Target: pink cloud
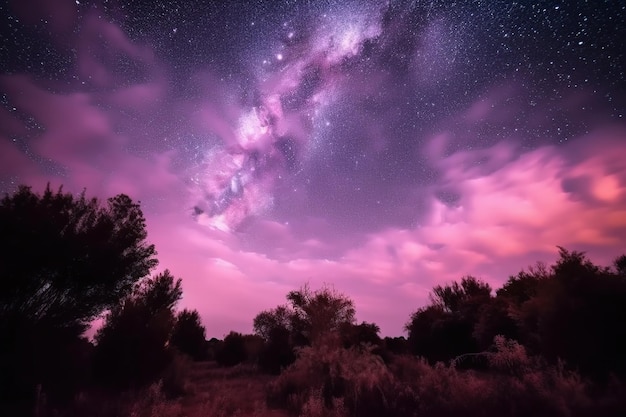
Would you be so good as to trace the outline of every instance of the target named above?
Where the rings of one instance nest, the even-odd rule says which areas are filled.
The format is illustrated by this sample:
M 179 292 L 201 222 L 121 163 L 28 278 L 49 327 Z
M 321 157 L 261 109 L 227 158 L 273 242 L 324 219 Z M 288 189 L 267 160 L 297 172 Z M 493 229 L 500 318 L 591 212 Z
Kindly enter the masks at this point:
M 36 164 L 20 151 L 14 143 L 7 138 L 0 136 L 0 176 L 13 176 L 23 178 L 35 175 L 38 171 Z
M 109 102 L 118 108 L 128 109 L 138 112 L 145 112 L 153 109 L 161 103 L 164 98 L 166 86 L 161 82 L 153 82 L 134 85 L 118 89 L 109 96 Z
M 2 142 L 2 160 L 6 159 L 4 167 L 9 167 L 5 173 L 20 173 L 20 181 L 41 189 L 49 181 L 54 187 L 63 184 L 66 190 L 78 192 L 86 188 L 90 194 L 106 197 L 120 193 L 126 193 L 137 199 L 147 199 L 163 193 L 171 194 L 170 190 L 183 189 L 178 176 L 174 174 L 171 167 L 172 153 L 152 153 L 149 157 L 141 158 L 126 152 L 125 145 L 132 139 L 115 133 L 115 114 L 102 109 L 91 93 L 81 93 L 55 94 L 45 90 L 30 78 L 23 76 L 1 76 L 0 87 L 7 92 L 12 104 L 21 112 L 33 118 L 42 129 L 36 132 L 34 137 L 27 139 L 29 149 L 37 156 L 58 165 L 63 172 L 45 173 L 35 167 L 34 163 L 14 145 L 6 141 Z M 1 121 L 11 116 L 0 113 Z
M 566 157 L 568 149 L 541 148 L 523 155 L 511 162 L 505 163 L 498 169 L 492 166 L 483 173 L 466 164 L 474 160 L 472 152 L 464 152 L 443 160 L 442 165 L 446 179 L 460 190 L 461 198 L 457 206 L 447 206 L 433 198 L 431 202 L 431 217 L 420 227 L 413 230 L 388 230 L 370 237 L 367 243 L 350 254 L 349 264 L 360 267 L 364 279 L 378 276 L 387 281 L 419 282 L 420 288 L 458 279 L 465 274 L 473 274 L 484 278 L 495 287 L 500 286 L 509 275 L 537 260 L 553 261 L 557 244 L 570 248 L 587 250 L 594 261 L 606 264 L 610 263 L 626 229 L 626 163 L 616 161 L 617 142 L 609 142 L 606 147 L 587 148 L 590 158 L 573 163 Z M 562 181 L 572 174 L 587 176 L 597 200 L 583 200 L 563 190 Z M 599 132 L 591 138 L 585 138 L 585 143 L 605 142 L 606 132 Z M 500 144 L 487 151 L 498 156 L 510 154 Z M 625 139 L 626 131 L 617 131 L 609 135 L 612 139 Z M 394 248 L 394 260 L 389 254 L 389 246 Z
M 113 87 L 120 84 L 119 73 L 114 67 L 121 57 L 127 58 L 141 70 L 151 75 L 156 68 L 154 60 L 154 54 L 151 48 L 132 42 L 126 35 L 119 26 L 102 18 L 97 9 L 93 9 L 85 15 L 81 26 L 82 30 L 75 40 L 78 53 L 77 62 L 77 71 L 80 76 L 91 85 L 99 87 Z

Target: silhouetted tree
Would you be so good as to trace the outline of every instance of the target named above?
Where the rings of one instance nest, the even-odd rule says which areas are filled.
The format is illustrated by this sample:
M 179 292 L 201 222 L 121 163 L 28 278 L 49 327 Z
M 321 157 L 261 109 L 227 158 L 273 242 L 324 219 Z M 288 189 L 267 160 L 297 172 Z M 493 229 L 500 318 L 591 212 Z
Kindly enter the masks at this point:
M 78 339 L 91 321 L 130 292 L 135 282 L 149 273 L 156 263 L 154 246 L 146 243 L 145 221 L 139 206 L 127 196 L 119 195 L 102 204 L 96 199 L 87 199 L 84 193 L 77 197 L 59 190 L 55 193 L 48 186 L 42 195 L 35 193 L 28 187 L 20 186 L 14 194 L 4 196 L 0 202 L 0 334 L 0 404 L 20 403 L 26 405 L 34 400 L 36 386 L 41 384 L 42 391 L 50 393 L 66 383 L 70 373 L 53 374 L 47 373 L 47 367 L 38 365 L 53 360 L 60 364 L 66 359 L 71 362 L 72 358 L 49 358 L 50 352 L 69 352 L 72 344 L 80 343 Z M 22 410 L 8 413 L 26 415 Z
M 454 282 L 450 285 L 443 286 L 439 285 L 434 287 L 430 297 L 432 304 L 440 307 L 445 311 L 453 313 L 466 313 L 469 308 L 475 309 L 474 307 L 481 305 L 484 301 L 489 299 L 491 295 L 491 288 L 488 284 L 481 281 L 474 277 L 468 276 L 462 278 L 461 283 Z
M 591 263 L 582 252 L 571 252 L 559 247 L 559 259 L 551 268 L 547 279 L 541 280 L 535 295 L 511 311 L 522 332 L 522 343 L 534 353 L 539 354 L 552 361 L 563 359 L 567 364 L 580 370 L 584 375 L 596 378 L 606 378 L 609 373 L 626 376 L 626 359 L 623 353 L 626 349 L 626 329 L 623 324 L 626 319 L 626 277 Z
M 278 374 L 282 369 L 295 361 L 296 357 L 293 344 L 292 345 L 289 329 L 281 327 L 276 327 L 271 330 L 259 355 L 259 366 L 262 371 L 274 374 Z
M 511 276 L 501 289 L 496 290 L 497 297 L 507 299 L 511 304 L 520 305 L 533 297 L 537 294 L 540 284 L 544 281 L 550 278 L 550 273 L 547 268 L 543 263 L 537 263 L 533 268 L 532 266 L 526 270 L 522 270 L 515 276 Z
M 246 344 L 245 337 L 240 333 L 231 331 L 226 337 L 216 353 L 216 362 L 222 366 L 230 367 L 245 362 L 248 358 L 246 348 Z
M 342 325 L 354 323 L 355 311 L 353 301 L 333 288 L 327 287 L 313 291 L 306 285 L 299 290 L 290 292 L 287 296 L 292 308 L 291 328 L 293 332 L 303 335 L 310 344 L 321 342 L 325 335 L 339 331 Z
M 261 312 L 253 319 L 253 327 L 256 334 L 257 334 L 266 340 L 270 340 L 273 332 L 283 330 L 290 332 L 292 326 L 293 312 L 286 306 L 279 306 L 274 309 Z
M 352 300 L 329 287 L 324 287 L 313 292 L 308 285 L 304 285 L 300 290 L 292 291 L 287 294 L 288 305 L 279 306 L 274 309 L 261 312 L 255 317 L 253 323 L 255 332 L 265 340 L 266 344 L 260 355 L 259 362 L 261 369 L 273 373 L 277 373 L 284 367 L 292 363 L 296 356 L 293 348 L 317 343 L 322 343 L 331 335 L 336 336 L 338 341 L 341 329 L 354 325 L 355 310 Z
M 478 350 L 478 344 L 473 335 L 474 328 L 480 316 L 482 308 L 491 301 L 491 289 L 489 285 L 473 277 L 463 277 L 460 284 L 456 282 L 443 286 L 439 285 L 434 288 L 431 294 L 431 305 L 417 310 L 405 327 L 409 334 L 408 342 L 411 350 L 414 354 L 423 356 L 431 362 L 449 360 L 461 354 L 472 352 Z
M 278 374 L 282 368 L 292 363 L 295 359 L 294 347 L 305 342 L 300 334 L 299 340 L 295 340 L 292 331 L 293 312 L 288 306 L 279 306 L 274 309 L 261 312 L 253 319 L 253 326 L 255 333 L 265 340 L 265 344 L 260 352 L 259 365 L 262 371 L 274 374 Z
M 411 318 L 405 327 L 408 333 L 408 345 L 412 354 L 422 356 L 432 362 L 441 361 L 450 359 L 458 354 L 456 347 L 452 345 L 454 343 L 449 334 L 453 318 L 452 313 L 445 311 L 439 306 L 435 305 L 423 307 L 412 314 Z
M 103 208 L 97 199 L 87 200 L 83 194 L 78 198 L 60 191 L 54 193 L 48 187 L 41 196 L 23 186 L 13 195 L 4 197 L 0 202 L 0 274 L 2 278 L 1 311 L 3 322 L 19 320 L 59 327 L 75 326 L 84 329 L 90 321 L 131 291 L 134 283 L 149 272 L 157 264 L 154 247 L 146 243 L 145 221 L 139 206 L 124 194 L 111 198 Z
M 382 345 L 382 341 L 378 334 L 380 330 L 379 326 L 374 323 L 363 322 L 359 324 L 345 323 L 341 328 L 340 334 L 343 345 L 346 348 L 357 346 L 367 345 L 378 346 Z
M 403 355 L 409 353 L 409 346 L 407 341 L 405 337 L 401 336 L 399 337 L 385 337 L 383 340 L 386 351 L 393 354 L 399 355 Z
M 132 296 L 127 297 L 109 313 L 103 326 L 96 334 L 95 371 L 98 381 L 111 388 L 121 390 L 133 387 L 141 387 L 158 379 L 171 361 L 172 355 L 168 345 L 175 321 L 173 308 L 182 295 L 181 280 L 176 280 L 167 269 L 152 279 L 146 279 L 137 286 Z
M 188 355 L 195 360 L 203 360 L 207 358 L 207 349 L 205 337 L 205 329 L 201 322 L 198 311 L 185 309 L 177 315 L 170 342 L 172 346 L 176 347 L 179 351 Z
M 618 275 L 625 276 L 626 278 L 626 255 L 621 255 L 621 256 L 617 258 L 614 262 L 614 266 L 616 271 Z

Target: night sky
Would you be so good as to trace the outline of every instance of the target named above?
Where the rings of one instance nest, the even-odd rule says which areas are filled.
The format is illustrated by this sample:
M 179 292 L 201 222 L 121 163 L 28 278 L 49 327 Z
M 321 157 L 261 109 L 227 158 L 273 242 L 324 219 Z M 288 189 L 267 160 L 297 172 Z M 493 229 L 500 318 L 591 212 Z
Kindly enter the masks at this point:
M 167 268 L 184 281 L 183 307 L 199 309 L 209 336 L 222 337 L 229 331 L 251 332 L 254 315 L 284 302 L 285 294 L 308 281 L 314 289 L 327 282 L 356 301 L 357 319 L 378 323 L 383 335 L 400 336 L 411 312 L 428 302 L 429 289 L 471 273 L 497 288 L 511 275 L 536 261 L 554 262 L 558 245 L 587 252 L 592 261 L 607 265 L 626 249 L 626 1 L 341 1 L 108 1 L 18 0 L 0 3 L 0 192 L 13 192 L 20 183 L 41 191 L 47 184 L 104 198 L 123 192 L 140 201 L 148 222 L 148 240 L 156 245 L 161 270 Z

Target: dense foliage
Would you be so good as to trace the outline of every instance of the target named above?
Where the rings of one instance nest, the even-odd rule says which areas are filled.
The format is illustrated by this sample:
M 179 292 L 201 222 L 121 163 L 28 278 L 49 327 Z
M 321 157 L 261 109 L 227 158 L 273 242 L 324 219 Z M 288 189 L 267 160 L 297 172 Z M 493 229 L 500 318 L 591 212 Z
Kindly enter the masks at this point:
M 59 190 L 54 193 L 48 186 L 42 195 L 33 192 L 29 187 L 22 186 L 12 195 L 5 195 L 0 202 L 0 280 L 2 287 L 0 294 L 0 332 L 3 340 L 0 344 L 0 410 L 7 409 L 10 414 L 24 414 L 22 408 L 33 402 L 42 389 L 46 391 L 51 402 L 66 400 L 77 385 L 87 377 L 84 362 L 90 354 L 89 346 L 80 336 L 92 320 L 131 291 L 135 282 L 146 275 L 157 263 L 154 246 L 146 243 L 145 221 L 140 207 L 124 194 L 108 199 L 104 205 L 95 198 L 87 199 L 84 193 L 77 197 Z
M 493 295 L 489 286 L 474 278 L 464 278 L 461 283 L 434 287 L 431 305 L 418 309 L 406 325 L 412 353 L 427 358 L 430 362 L 449 361 L 460 355 L 487 350 L 496 335 L 503 335 L 520 343 L 533 354 L 542 356 L 554 364 L 561 359 L 570 367 L 595 380 L 606 380 L 611 374 L 626 377 L 626 329 L 622 324 L 626 318 L 626 276 L 621 265 L 624 258 L 619 258 L 611 269 L 594 265 L 581 252 L 570 252 L 560 247 L 558 261 L 549 268 L 541 264 L 513 276 Z
M 191 310 L 185 309 L 177 314 L 170 341 L 172 346 L 178 349 L 180 352 L 189 356 L 195 360 L 200 360 L 207 359 L 207 346 L 205 336 L 205 329 L 201 322 L 199 314 L 196 310 Z
M 148 274 L 157 263 L 154 246 L 146 243 L 145 221 L 139 206 L 126 195 L 111 197 L 104 206 L 96 199 L 87 199 L 84 194 L 77 198 L 60 190 L 53 192 L 48 186 L 42 195 L 36 194 L 28 187 L 20 187 L 15 194 L 5 196 L 0 202 L 0 272 L 3 287 L 0 293 L 2 323 L 25 322 L 65 328 L 73 326 L 82 329 L 105 309 L 110 307 L 131 291 L 135 282 Z

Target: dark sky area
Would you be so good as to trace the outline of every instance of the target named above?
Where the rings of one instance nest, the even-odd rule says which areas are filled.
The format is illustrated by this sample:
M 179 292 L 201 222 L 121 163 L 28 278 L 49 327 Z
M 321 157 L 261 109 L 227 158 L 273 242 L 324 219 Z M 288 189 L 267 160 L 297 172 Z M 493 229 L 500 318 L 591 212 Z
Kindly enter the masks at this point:
M 497 288 L 512 274 L 536 261 L 554 261 L 558 245 L 587 252 L 593 261 L 608 264 L 626 249 L 626 53 L 626 3 L 622 1 L 257 1 L 109 1 L 21 0 L 0 3 L 0 192 L 12 192 L 20 183 L 42 190 L 46 184 L 105 198 L 122 192 L 141 202 L 148 221 L 149 240 L 156 245 L 161 269 L 167 268 L 184 280 L 184 306 L 200 310 L 209 336 L 221 337 L 230 330 L 250 332 L 255 314 L 283 302 L 286 293 L 308 281 L 314 288 L 328 282 L 355 300 L 358 319 L 377 322 L 385 335 L 400 335 L 410 313 L 426 303 L 431 286 L 474 274 Z

